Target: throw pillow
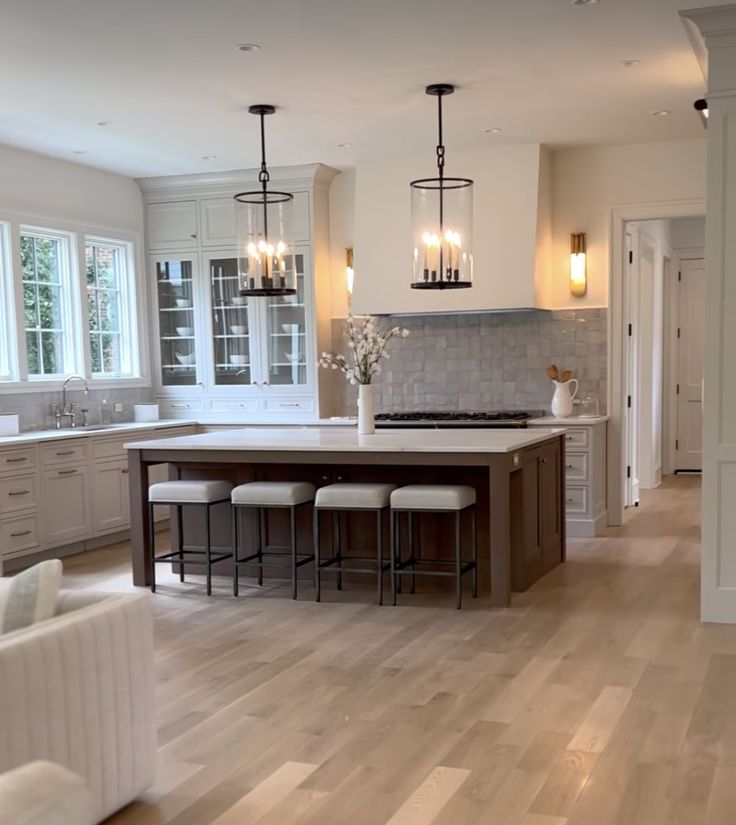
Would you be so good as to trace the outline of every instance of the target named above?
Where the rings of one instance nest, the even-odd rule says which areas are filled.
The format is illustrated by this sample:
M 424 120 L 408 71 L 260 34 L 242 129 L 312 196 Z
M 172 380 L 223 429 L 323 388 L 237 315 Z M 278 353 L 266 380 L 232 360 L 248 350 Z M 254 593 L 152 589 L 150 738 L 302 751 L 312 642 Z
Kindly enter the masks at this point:
M 57 598 L 61 583 L 62 563 L 55 559 L 42 562 L 12 577 L 0 578 L 0 635 L 14 631 L 53 617 Z

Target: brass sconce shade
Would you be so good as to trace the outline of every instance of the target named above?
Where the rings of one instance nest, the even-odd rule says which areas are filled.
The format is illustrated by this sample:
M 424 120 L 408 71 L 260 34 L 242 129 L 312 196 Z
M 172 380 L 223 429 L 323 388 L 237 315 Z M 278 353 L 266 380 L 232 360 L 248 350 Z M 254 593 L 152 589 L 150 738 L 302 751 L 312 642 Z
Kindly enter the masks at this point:
M 579 298 L 585 296 L 587 289 L 587 268 L 586 237 L 585 233 L 571 233 L 570 268 L 570 291 L 572 296 Z

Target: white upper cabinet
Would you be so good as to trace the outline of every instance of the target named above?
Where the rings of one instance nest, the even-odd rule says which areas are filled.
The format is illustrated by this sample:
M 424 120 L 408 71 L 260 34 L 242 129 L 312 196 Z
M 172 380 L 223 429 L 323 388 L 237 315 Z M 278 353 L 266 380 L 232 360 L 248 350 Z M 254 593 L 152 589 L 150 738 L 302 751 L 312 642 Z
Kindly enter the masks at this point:
M 199 247 L 197 220 L 197 205 L 195 200 L 182 200 L 162 203 L 151 203 L 147 205 L 147 242 L 150 250 L 174 249 L 185 250 Z
M 449 176 L 465 176 L 474 179 L 473 239 L 474 274 L 472 288 L 456 290 L 419 290 L 411 288 L 412 244 L 410 180 L 436 175 L 435 160 L 431 148 L 421 154 L 368 162 L 358 166 L 356 177 L 355 214 L 355 239 L 353 312 L 357 314 L 418 314 L 502 310 L 544 307 L 550 245 L 548 168 L 546 151 L 536 144 L 504 146 L 480 150 L 453 150 L 452 142 L 448 141 L 445 173 Z
M 232 197 L 219 197 L 217 198 L 206 198 L 200 201 L 200 218 L 202 235 L 201 239 L 203 247 L 218 246 L 234 246 L 236 242 L 236 229 L 234 201 Z

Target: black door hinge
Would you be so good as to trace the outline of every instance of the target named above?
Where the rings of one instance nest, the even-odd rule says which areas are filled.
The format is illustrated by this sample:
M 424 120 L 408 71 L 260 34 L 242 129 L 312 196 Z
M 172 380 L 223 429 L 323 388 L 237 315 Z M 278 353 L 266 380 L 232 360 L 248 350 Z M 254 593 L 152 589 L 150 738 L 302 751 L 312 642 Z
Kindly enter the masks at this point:
M 633 333 L 633 328 L 631 323 L 629 323 L 628 326 L 628 336 L 631 337 Z
M 633 252 L 631 249 L 629 252 L 629 264 L 632 264 L 633 262 Z
M 681 282 L 682 280 L 682 272 L 680 271 L 678 271 L 678 282 Z
M 680 387 L 679 382 L 676 386 L 676 394 L 679 395 L 680 393 Z
M 681 330 L 678 326 L 677 333 L 677 338 L 680 339 L 681 335 Z
M 628 395 L 627 398 L 627 408 L 631 408 L 632 402 L 632 400 L 631 395 Z
M 675 445 L 675 449 L 678 450 L 679 450 L 679 439 L 676 439 Z
M 631 478 L 631 467 L 629 466 L 627 466 L 627 479 L 630 478 Z

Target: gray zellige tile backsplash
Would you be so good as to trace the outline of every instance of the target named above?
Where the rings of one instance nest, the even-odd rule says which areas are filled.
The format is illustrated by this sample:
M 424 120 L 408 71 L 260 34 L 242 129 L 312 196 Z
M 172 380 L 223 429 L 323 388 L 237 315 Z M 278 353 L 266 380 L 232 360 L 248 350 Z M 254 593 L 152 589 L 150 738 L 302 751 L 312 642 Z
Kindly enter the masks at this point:
M 570 368 L 580 383 L 580 395 L 597 394 L 602 412 L 606 409 L 607 338 L 607 311 L 603 309 L 559 311 L 527 311 L 504 313 L 418 316 L 382 319 L 385 324 L 398 324 L 411 330 L 409 338 L 391 341 L 389 359 L 385 361 L 376 383 L 376 411 L 440 410 L 549 409 L 553 387 L 544 369 L 553 362 L 561 369 Z M 355 415 L 355 388 L 343 383 L 337 409 L 344 415 Z M 345 351 L 342 335 L 344 323 L 336 319 L 333 323 L 333 345 L 336 350 Z

